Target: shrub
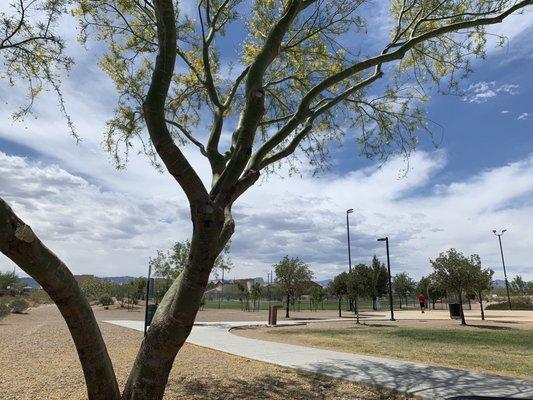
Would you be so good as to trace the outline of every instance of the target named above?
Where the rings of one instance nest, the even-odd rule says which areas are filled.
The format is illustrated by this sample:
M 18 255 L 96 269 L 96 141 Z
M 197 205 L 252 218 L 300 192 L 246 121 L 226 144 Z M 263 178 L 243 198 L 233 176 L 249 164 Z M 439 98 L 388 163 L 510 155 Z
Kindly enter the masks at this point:
M 49 304 L 53 303 L 51 299 L 47 293 L 42 289 L 38 289 L 31 291 L 28 296 L 31 304 L 34 306 L 37 306 L 43 304 Z
M 112 305 L 114 304 L 114 300 L 112 298 L 109 294 L 105 293 L 106 294 L 102 294 L 99 299 L 99 303 L 103 306 L 107 306 Z
M 25 299 L 21 298 L 17 298 L 10 303 L 10 307 L 13 313 L 15 313 L 19 314 L 23 313 L 29 308 L 29 304 Z
M 10 311 L 6 304 L 2 303 L 0 303 L 0 319 L 1 319 L 10 313 Z
M 526 297 L 522 297 L 520 298 L 516 298 L 511 300 L 511 306 L 512 310 L 533 310 L 533 304 L 530 298 Z M 507 301 L 503 302 L 488 305 L 486 308 L 488 310 L 508 310 L 509 306 Z

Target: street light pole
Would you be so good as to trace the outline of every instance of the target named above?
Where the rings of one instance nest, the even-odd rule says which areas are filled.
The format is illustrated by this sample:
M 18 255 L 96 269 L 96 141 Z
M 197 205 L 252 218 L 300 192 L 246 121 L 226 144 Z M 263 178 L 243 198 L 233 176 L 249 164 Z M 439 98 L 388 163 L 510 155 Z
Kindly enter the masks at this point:
M 509 285 L 506 272 L 506 269 L 504 257 L 501 238 L 503 235 L 507 230 L 505 229 L 500 232 L 499 234 L 496 230 L 493 230 L 494 235 L 498 237 L 501 256 L 504 273 L 505 282 L 506 286 L 506 290 L 508 299 L 509 310 L 511 310 L 512 309 L 510 296 Z
M 391 277 L 390 258 L 389 247 L 389 242 L 388 235 L 387 237 L 378 239 L 378 241 L 385 241 L 386 245 L 387 260 L 388 276 L 388 286 L 389 296 L 390 312 L 391 316 L 390 320 L 395 321 L 394 315 L 393 304 L 392 288 Z
M 348 209 L 346 212 L 346 218 L 347 238 L 348 255 L 349 267 L 349 272 L 350 274 L 352 270 L 351 263 L 351 250 L 350 233 L 349 214 L 353 213 L 353 209 Z M 353 304 L 351 298 L 349 301 L 349 308 L 351 312 L 353 309 Z

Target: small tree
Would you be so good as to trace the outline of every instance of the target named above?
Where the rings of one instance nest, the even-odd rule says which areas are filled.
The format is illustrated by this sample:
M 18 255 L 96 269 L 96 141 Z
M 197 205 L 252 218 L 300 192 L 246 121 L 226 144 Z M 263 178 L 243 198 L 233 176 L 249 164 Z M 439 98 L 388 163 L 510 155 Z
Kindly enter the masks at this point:
M 369 283 L 372 279 L 371 270 L 370 268 L 363 264 L 357 264 L 348 275 L 347 287 L 348 297 L 353 301 L 354 307 L 354 311 L 356 315 L 356 323 L 359 324 L 359 300 L 361 297 L 370 295 L 371 291 Z
M 8 288 L 19 288 L 21 285 L 20 281 L 18 277 L 15 273 L 16 272 L 6 272 L 4 273 L 0 271 L 0 290 L 4 290 Z
M 525 295 L 527 293 L 527 289 L 528 283 L 524 281 L 521 275 L 517 275 L 510 283 L 510 289 L 513 293 L 521 295 Z
M 262 289 L 261 285 L 257 282 L 256 282 L 251 286 L 250 295 L 251 300 L 252 298 L 253 304 L 253 311 L 258 310 L 259 310 L 260 306 L 259 302 L 262 294 Z
M 276 280 L 284 293 L 286 298 L 286 318 L 289 318 L 289 310 L 292 298 L 298 293 L 300 292 L 305 283 L 313 278 L 313 273 L 307 265 L 297 257 L 289 258 L 287 254 L 281 261 L 273 266 L 276 276 Z
M 114 300 L 113 299 L 108 293 L 105 293 L 101 295 L 99 299 L 99 303 L 103 306 L 109 306 L 114 304 Z
M 336 276 L 335 276 L 329 288 L 330 293 L 338 299 L 338 309 L 339 317 L 342 317 L 342 301 L 345 296 L 347 296 L 347 289 L 348 273 L 344 272 Z
M 483 269 L 481 267 L 481 262 L 478 255 L 472 255 L 470 261 L 474 274 L 474 278 L 471 285 L 471 290 L 477 297 L 480 305 L 481 319 L 485 320 L 484 310 L 483 305 L 483 292 L 491 289 L 492 279 L 494 272 L 491 268 Z
M 388 283 L 387 274 L 387 270 L 384 264 L 380 262 L 376 255 L 374 255 L 372 260 L 372 264 L 369 271 L 370 273 L 370 294 L 372 298 L 372 306 L 373 310 L 377 310 L 377 298 L 382 296 L 387 293 L 387 287 Z
M 434 261 L 430 260 L 434 270 L 433 275 L 437 283 L 440 287 L 444 288 L 450 293 L 454 293 L 459 297 L 461 320 L 461 324 L 466 325 L 463 309 L 463 293 L 467 292 L 471 289 L 475 275 L 471 262 L 476 255 L 471 256 L 471 260 L 467 259 L 462 253 L 452 248 L 445 253 L 441 253 Z
M 402 298 L 405 298 L 407 306 L 407 299 L 408 295 L 414 292 L 416 287 L 415 282 L 407 273 L 403 272 L 394 276 L 392 283 L 393 288 L 394 292 L 398 295 L 400 303 L 400 308 L 402 308 Z
M 167 251 L 157 250 L 155 257 L 149 259 L 149 263 L 155 277 L 159 277 L 165 279 L 165 287 L 160 290 L 163 296 L 171 285 L 183 271 L 189 261 L 189 257 L 191 244 L 189 240 L 182 242 L 176 242 L 171 249 Z M 228 242 L 223 249 L 214 262 L 213 271 L 216 277 L 223 270 L 227 272 L 233 266 L 230 255 L 230 242 Z
M 309 292 L 310 296 L 311 308 L 313 311 L 317 311 L 319 307 L 323 302 L 325 297 L 325 293 L 322 287 L 312 285 Z

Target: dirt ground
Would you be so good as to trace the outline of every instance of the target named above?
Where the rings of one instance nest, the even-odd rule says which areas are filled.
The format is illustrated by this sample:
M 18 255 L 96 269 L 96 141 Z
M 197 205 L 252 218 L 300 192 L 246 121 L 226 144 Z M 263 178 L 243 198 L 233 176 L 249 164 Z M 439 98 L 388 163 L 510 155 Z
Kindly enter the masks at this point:
M 165 399 L 384 399 L 404 399 L 405 397 L 359 386 L 349 382 L 316 375 L 307 374 L 187 344 L 178 355 L 168 383 Z M 30 310 L 26 315 L 11 315 L 0 321 L 0 400 L 66 399 L 73 400 L 87 398 L 83 377 L 75 349 L 65 324 L 55 306 L 49 305 Z M 100 322 L 103 335 L 108 347 L 120 385 L 124 384 L 142 338 L 143 333 Z M 258 319 L 258 313 L 244 313 L 232 310 L 223 311 L 211 310 L 199 312 L 198 321 Z M 104 310 L 100 307 L 94 309 L 98 321 L 117 319 L 142 319 L 144 315 L 142 308 L 129 312 L 122 310 Z

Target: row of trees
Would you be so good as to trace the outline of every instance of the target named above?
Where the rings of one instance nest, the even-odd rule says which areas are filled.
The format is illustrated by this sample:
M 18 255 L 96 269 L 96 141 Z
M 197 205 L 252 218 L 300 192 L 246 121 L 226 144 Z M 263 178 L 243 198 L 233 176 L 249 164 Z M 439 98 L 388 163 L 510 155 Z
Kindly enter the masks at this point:
M 467 257 L 455 249 L 451 249 L 441 254 L 434 260 L 430 260 L 433 270 L 431 274 L 421 278 L 418 284 L 405 273 L 400 273 L 395 276 L 392 282 L 392 289 L 399 299 L 401 308 L 403 298 L 407 302 L 408 296 L 417 293 L 424 293 L 432 303 L 434 307 L 436 301 L 446 296 L 456 296 L 461 306 L 461 323 L 466 324 L 462 307 L 463 298 L 476 298 L 480 304 L 482 320 L 484 319 L 483 298 L 484 292 L 490 290 L 493 273 L 491 269 L 482 269 L 480 257 L 476 254 Z M 358 317 L 358 300 L 362 297 L 371 296 L 375 308 L 375 299 L 386 293 L 387 289 L 387 271 L 375 255 L 370 267 L 363 264 L 358 264 L 348 273 L 344 272 L 335 277 L 330 288 L 330 293 L 339 299 L 339 317 L 342 312 L 342 300 L 346 298 L 354 304 L 354 311 Z

